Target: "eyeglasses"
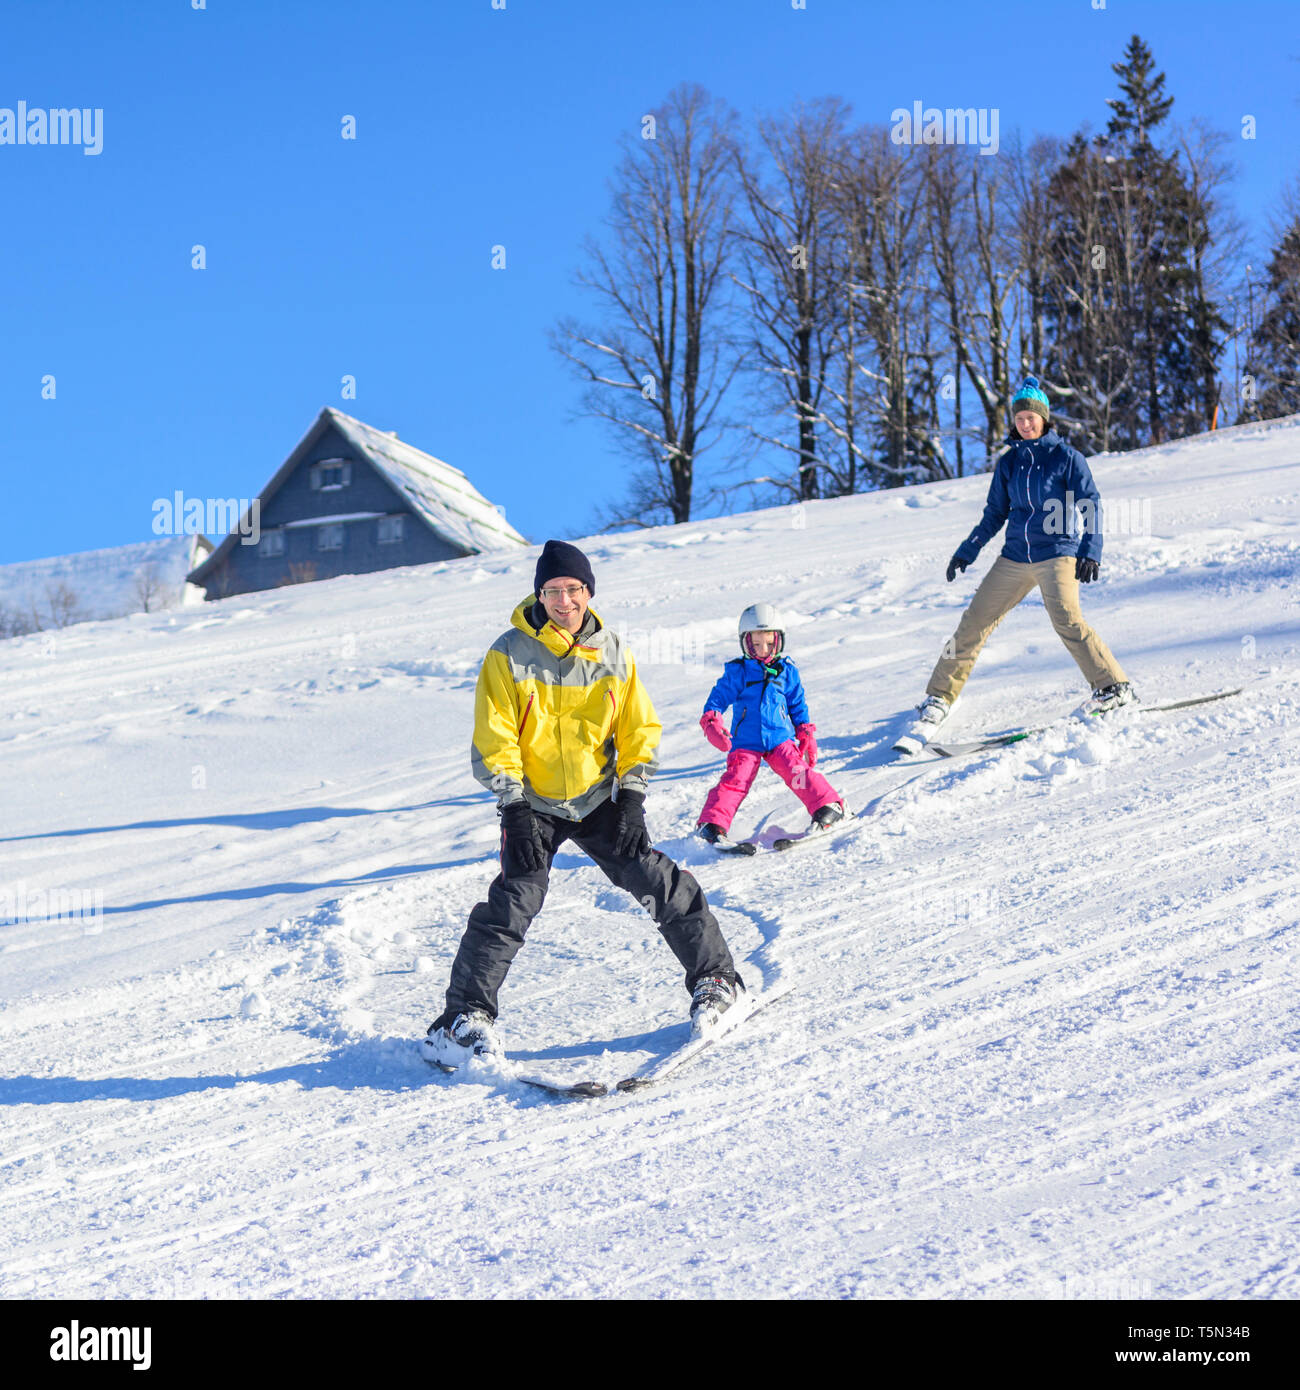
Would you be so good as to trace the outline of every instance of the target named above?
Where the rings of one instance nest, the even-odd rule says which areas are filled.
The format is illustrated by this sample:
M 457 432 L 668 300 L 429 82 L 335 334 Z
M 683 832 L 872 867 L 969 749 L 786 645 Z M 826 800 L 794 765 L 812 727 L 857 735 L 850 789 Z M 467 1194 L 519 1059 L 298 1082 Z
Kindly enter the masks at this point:
M 581 597 L 587 587 L 583 584 L 579 584 L 562 588 L 548 587 L 540 591 L 542 598 L 553 602 L 557 601 L 562 597 L 569 601 L 575 601 Z

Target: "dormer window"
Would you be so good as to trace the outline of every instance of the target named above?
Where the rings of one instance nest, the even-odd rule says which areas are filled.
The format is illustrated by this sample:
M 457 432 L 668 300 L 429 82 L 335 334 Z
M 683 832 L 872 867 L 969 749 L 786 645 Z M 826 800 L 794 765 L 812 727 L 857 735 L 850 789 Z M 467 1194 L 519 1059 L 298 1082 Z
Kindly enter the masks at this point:
M 311 466 L 311 485 L 314 490 L 337 490 L 350 485 L 351 461 L 343 458 L 322 459 Z

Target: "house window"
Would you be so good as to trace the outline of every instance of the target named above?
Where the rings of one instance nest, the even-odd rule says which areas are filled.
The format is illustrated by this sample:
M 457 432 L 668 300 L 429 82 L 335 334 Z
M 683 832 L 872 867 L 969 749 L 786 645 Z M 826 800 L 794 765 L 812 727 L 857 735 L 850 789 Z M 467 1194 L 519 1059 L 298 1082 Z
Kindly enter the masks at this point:
M 321 526 L 317 528 L 317 550 L 337 550 L 343 547 L 344 526 L 340 522 Z
M 378 540 L 380 544 L 398 543 L 404 539 L 404 514 L 380 518 L 378 525 Z
M 285 554 L 285 535 L 283 529 L 278 529 L 265 532 L 260 537 L 258 552 L 260 556 L 277 556 Z
M 342 458 L 323 459 L 311 467 L 311 485 L 314 490 L 338 490 L 350 484 L 351 462 Z

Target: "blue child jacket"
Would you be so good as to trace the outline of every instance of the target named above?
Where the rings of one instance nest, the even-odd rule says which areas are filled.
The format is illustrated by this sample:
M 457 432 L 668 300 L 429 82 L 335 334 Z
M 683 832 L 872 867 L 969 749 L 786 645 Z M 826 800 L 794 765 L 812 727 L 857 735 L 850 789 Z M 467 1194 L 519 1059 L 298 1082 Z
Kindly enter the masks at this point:
M 811 721 L 800 675 L 793 661 L 783 657 L 766 666 L 755 658 L 729 659 L 706 701 L 705 711 L 723 711 L 734 706 L 731 734 L 733 746 L 766 753 L 795 736 L 795 726 Z
M 1102 549 L 1101 497 L 1084 456 L 1051 430 L 1036 440 L 1012 439 L 995 466 L 982 519 L 955 553 L 969 564 L 1005 522 L 1008 530 L 1001 554 L 1009 560 L 1026 563 L 1074 555 L 1100 561 Z

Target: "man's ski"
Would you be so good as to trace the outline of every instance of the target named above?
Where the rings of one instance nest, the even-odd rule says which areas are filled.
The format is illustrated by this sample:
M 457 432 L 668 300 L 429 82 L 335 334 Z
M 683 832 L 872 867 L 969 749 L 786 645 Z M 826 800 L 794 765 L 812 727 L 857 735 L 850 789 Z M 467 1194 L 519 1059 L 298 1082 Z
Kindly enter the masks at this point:
M 498 1063 L 500 1077 L 506 1080 L 515 1081 L 555 1096 L 571 1098 L 589 1098 L 603 1096 L 608 1093 L 608 1087 L 600 1081 L 581 1081 L 574 1083 L 562 1083 L 539 1076 L 513 1073 L 508 1063 Z M 425 1060 L 444 1074 L 453 1075 L 464 1069 L 437 1060 L 422 1051 Z
M 1026 728 L 962 743 L 927 743 L 925 751 L 928 756 L 915 760 L 919 763 L 955 758 L 1007 746 L 1046 731 L 1063 721 L 1058 720 L 1051 724 Z M 1110 710 L 1088 711 L 1082 716 L 1086 718 L 1104 718 L 1121 710 L 1136 714 L 1156 713 L 1182 709 L 1216 701 L 1240 694 L 1244 688 L 1237 688 L 1208 695 L 1193 697 L 1161 704 L 1129 704 Z
M 554 1082 L 541 1077 L 526 1075 L 518 1075 L 511 1079 L 554 1096 L 569 1098 L 592 1098 L 607 1095 L 609 1088 L 601 1081 L 584 1081 L 568 1084 Z
M 700 1037 L 692 1037 L 673 1051 L 617 1082 L 616 1089 L 620 1092 L 631 1092 L 655 1085 L 716 1043 L 729 1037 L 742 1028 L 761 1010 L 789 994 L 794 986 L 789 983 L 777 983 L 758 995 L 750 995 L 750 1005 L 735 1023 L 728 1023 L 725 1013 L 721 1025 Z

